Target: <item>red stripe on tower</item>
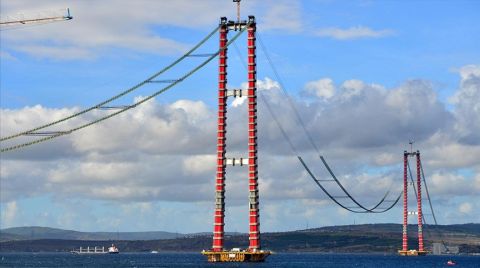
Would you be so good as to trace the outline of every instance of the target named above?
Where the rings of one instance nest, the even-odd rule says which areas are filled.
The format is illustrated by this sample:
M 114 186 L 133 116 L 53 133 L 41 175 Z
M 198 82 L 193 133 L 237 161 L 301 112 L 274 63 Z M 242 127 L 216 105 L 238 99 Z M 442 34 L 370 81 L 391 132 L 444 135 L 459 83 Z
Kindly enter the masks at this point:
M 224 227 L 225 205 L 224 201 L 225 197 L 225 173 L 226 163 L 225 159 L 226 145 L 226 133 L 227 103 L 226 84 L 227 86 L 227 40 L 228 28 L 226 18 L 222 18 L 220 24 L 220 41 L 219 65 L 218 90 L 218 116 L 217 149 L 217 160 L 215 208 L 214 219 L 214 225 L 213 242 L 212 251 L 223 251 L 224 245 Z
M 424 251 L 423 234 L 423 229 L 422 231 L 423 226 L 422 219 L 422 204 L 421 187 L 421 183 L 420 162 L 420 153 L 418 150 L 416 155 L 417 157 L 417 200 L 418 224 L 418 243 L 419 247 L 418 250 L 420 251 Z
M 408 154 L 405 150 L 404 155 L 404 176 L 403 180 L 404 184 L 403 191 L 403 227 L 402 238 L 403 236 L 402 243 L 402 250 L 407 252 L 408 248 L 408 238 L 407 234 L 408 220 L 408 189 L 407 172 L 407 168 Z
M 257 79 L 256 74 L 256 25 L 254 17 L 249 17 L 249 25 L 247 30 L 248 66 L 248 137 L 249 171 L 248 175 L 249 181 L 249 242 L 250 240 L 249 250 L 254 252 L 260 249 L 259 197 L 258 192 L 258 176 L 257 153 L 257 108 L 256 83 Z

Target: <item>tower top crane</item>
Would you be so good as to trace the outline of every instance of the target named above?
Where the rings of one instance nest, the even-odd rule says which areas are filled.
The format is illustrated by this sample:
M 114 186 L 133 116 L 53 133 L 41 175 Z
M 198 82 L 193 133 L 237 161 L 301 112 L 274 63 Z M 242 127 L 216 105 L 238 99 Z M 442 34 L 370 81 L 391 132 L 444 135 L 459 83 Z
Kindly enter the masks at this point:
M 237 22 L 240 22 L 240 1 L 242 0 L 234 0 L 232 1 L 237 3 Z
M 5 21 L 0 21 L 0 26 L 5 26 L 22 25 L 40 23 L 41 23 L 70 20 L 74 18 L 71 16 L 69 8 L 66 9 L 66 14 L 58 16 L 49 16 L 37 18 L 36 18 L 14 19 Z

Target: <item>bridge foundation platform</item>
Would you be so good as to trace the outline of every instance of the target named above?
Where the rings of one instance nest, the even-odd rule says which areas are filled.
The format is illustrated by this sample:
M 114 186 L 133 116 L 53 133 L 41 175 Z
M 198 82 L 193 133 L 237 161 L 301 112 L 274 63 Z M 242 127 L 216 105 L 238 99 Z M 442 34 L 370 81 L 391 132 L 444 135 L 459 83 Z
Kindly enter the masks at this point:
M 404 256 L 423 256 L 427 255 L 427 251 L 421 250 L 423 251 L 416 250 L 412 249 L 414 250 L 399 250 L 398 253 L 399 255 Z
M 256 252 L 242 251 L 202 251 L 202 254 L 207 257 L 208 262 L 262 262 L 272 253 L 269 251 L 261 250 Z

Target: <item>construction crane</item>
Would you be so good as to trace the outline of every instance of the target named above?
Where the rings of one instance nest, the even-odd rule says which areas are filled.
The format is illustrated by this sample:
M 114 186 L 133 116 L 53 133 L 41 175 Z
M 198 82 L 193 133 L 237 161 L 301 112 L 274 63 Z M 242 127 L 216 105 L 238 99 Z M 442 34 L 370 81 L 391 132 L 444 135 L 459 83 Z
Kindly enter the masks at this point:
M 232 1 L 237 3 L 237 22 L 240 22 L 240 1 L 242 0 L 234 0 Z
M 69 8 L 66 9 L 66 14 L 62 16 L 53 16 L 36 18 L 18 19 L 11 20 L 5 21 L 0 21 L 0 26 L 4 27 L 5 26 L 25 25 L 28 24 L 45 23 L 59 21 L 61 21 L 70 20 L 74 18 L 71 16 Z

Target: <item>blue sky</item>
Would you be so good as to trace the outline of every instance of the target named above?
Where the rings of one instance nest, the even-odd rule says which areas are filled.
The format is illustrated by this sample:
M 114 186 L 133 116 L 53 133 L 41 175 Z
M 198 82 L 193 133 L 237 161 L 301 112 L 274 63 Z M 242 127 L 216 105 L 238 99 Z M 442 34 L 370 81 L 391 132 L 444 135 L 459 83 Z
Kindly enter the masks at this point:
M 480 26 L 477 22 L 480 4 L 476 1 L 263 1 L 243 0 L 242 17 L 255 14 L 258 24 L 258 33 L 318 146 L 346 186 L 354 187 L 353 194 L 367 204 L 374 204 L 390 186 L 395 191 L 401 188 L 402 154 L 412 137 L 416 142 L 415 147 L 421 151 L 435 206 L 444 208 L 438 217 L 441 223 L 480 222 L 478 193 L 480 189 L 480 51 Z M 90 231 L 118 230 L 125 231 L 159 230 L 185 232 L 210 231 L 212 225 L 216 106 L 217 60 L 210 64 L 181 84 L 136 109 L 93 128 L 1 156 L 1 227 L 39 225 Z M 104 1 L 93 6 L 91 1 L 1 1 L 2 20 L 64 13 L 63 8 L 70 7 L 74 20 L 33 26 L 3 27 L 1 33 L 0 75 L 1 137 L 22 131 L 93 105 L 139 82 L 176 59 L 216 27 L 222 15 L 235 19 L 235 5 L 229 1 Z M 262 104 L 259 104 L 260 156 L 264 165 L 260 167 L 262 231 L 277 231 L 338 224 L 381 222 L 401 222 L 401 207 L 381 215 L 355 215 L 343 212 L 325 197 L 303 171 Z M 319 176 L 327 176 L 295 120 L 293 112 L 281 94 L 278 82 L 262 50 L 258 44 L 258 87 L 268 98 L 294 143 Z M 227 189 L 227 231 L 246 231 L 246 192 L 241 170 L 231 169 L 232 182 Z M 241 155 L 244 146 L 243 104 L 231 104 L 231 154 Z M 229 87 L 241 88 L 246 76 L 237 52 L 231 46 L 229 61 Z M 117 104 L 129 104 L 158 88 L 149 86 L 119 100 Z M 178 78 L 193 66 L 194 60 L 180 65 L 165 75 L 164 79 Z M 50 130 L 77 125 L 103 114 L 98 111 Z M 211 53 L 219 48 L 216 34 L 200 52 Z M 245 58 L 245 37 L 240 37 L 238 45 Z

